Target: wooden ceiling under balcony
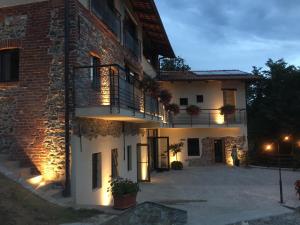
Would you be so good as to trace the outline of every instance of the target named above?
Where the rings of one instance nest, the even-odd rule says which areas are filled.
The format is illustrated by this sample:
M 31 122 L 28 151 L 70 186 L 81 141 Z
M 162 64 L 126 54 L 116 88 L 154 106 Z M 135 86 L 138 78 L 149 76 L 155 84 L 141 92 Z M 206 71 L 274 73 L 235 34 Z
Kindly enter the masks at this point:
M 143 27 L 143 31 L 146 36 L 151 40 L 151 48 L 154 48 L 157 53 L 163 56 L 172 58 L 176 56 L 175 55 L 167 35 L 162 22 L 159 14 L 155 4 L 153 0 L 131 0 L 135 12 L 139 19 Z

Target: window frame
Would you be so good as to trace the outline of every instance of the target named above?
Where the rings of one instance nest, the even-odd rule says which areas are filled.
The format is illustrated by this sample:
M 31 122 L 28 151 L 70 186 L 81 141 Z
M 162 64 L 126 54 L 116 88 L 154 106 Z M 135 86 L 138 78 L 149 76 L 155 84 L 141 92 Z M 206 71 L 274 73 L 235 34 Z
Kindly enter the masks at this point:
M 197 95 L 196 96 L 196 102 L 199 103 L 203 103 L 204 101 L 204 96 L 201 94 Z
M 102 188 L 102 156 L 101 152 L 97 152 L 92 154 L 92 190 L 97 190 Z M 96 166 L 95 164 L 96 162 Z
M 188 98 L 179 98 L 179 102 L 180 106 L 188 106 L 189 102 Z M 186 100 L 186 104 L 182 104 L 182 100 Z
M 0 83 L 7 83 L 14 82 L 18 82 L 20 77 L 20 49 L 16 48 L 11 48 L 13 49 L 6 49 L 0 50 Z M 9 74 L 7 77 L 6 71 L 4 71 L 7 67 L 8 66 L 5 57 L 6 57 L 8 56 L 10 57 L 9 66 Z
M 188 157 L 199 157 L 201 155 L 200 146 L 200 138 L 188 138 L 187 141 L 187 149 Z M 196 140 L 198 141 L 198 145 L 197 146 L 198 150 L 197 152 L 199 153 L 195 154 L 189 154 L 192 153 L 188 150 L 190 149 L 189 146 L 189 140 Z
M 132 156 L 132 147 L 133 146 L 129 145 L 127 147 L 127 171 L 132 171 L 132 161 L 133 163 Z

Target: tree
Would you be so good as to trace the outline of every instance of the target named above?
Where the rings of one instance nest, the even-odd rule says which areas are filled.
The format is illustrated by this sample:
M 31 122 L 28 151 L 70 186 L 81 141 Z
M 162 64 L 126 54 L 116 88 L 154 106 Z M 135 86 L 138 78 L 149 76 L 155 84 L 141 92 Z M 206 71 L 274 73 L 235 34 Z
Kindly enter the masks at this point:
M 264 71 L 256 67 L 253 68 L 253 73 L 261 78 L 255 81 L 248 86 L 247 104 L 248 106 L 248 118 L 249 140 L 250 143 L 260 145 L 268 139 L 278 138 L 284 134 L 291 134 L 296 137 L 300 138 L 300 68 L 292 65 L 288 65 L 283 59 L 274 62 L 271 59 L 266 62 L 267 70 Z
M 190 66 L 185 64 L 185 60 L 182 58 L 180 58 L 179 56 L 175 58 L 165 58 L 161 61 L 160 65 L 160 69 L 163 71 L 190 71 L 191 69 L 191 67 Z

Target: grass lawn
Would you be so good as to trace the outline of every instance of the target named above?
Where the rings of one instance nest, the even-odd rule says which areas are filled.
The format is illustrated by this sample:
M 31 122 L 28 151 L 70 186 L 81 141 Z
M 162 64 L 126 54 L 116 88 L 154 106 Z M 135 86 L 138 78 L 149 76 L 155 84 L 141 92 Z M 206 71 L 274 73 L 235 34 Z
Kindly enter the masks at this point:
M 100 213 L 99 211 L 95 210 L 75 210 L 71 208 L 66 208 L 54 205 L 46 201 L 35 195 L 29 191 L 23 188 L 18 184 L 8 179 L 0 173 L 0 224 L 7 225 L 57 225 L 62 223 L 73 222 L 77 222 Z

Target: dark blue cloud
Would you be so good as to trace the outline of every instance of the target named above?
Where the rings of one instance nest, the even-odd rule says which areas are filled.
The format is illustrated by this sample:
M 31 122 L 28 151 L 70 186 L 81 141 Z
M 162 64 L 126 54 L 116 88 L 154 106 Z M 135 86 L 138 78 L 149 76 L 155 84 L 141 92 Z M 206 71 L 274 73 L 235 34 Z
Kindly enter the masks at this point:
M 192 0 L 156 0 L 156 2 L 169 37 L 176 53 L 186 59 L 193 69 L 241 69 L 247 71 L 251 71 L 253 65 L 259 66 L 263 66 L 267 59 L 271 58 L 275 59 L 284 58 L 290 63 L 300 65 L 300 0 Z

